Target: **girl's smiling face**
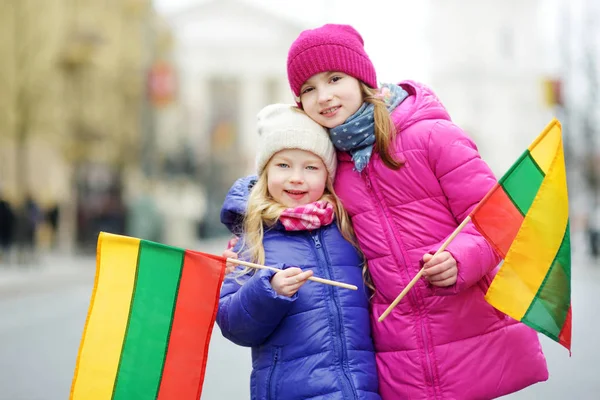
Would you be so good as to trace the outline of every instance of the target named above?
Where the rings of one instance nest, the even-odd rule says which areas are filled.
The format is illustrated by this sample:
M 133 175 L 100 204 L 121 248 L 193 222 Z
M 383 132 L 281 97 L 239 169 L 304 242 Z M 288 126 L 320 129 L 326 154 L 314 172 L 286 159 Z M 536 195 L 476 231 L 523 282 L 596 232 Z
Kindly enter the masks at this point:
M 304 110 L 314 121 L 327 128 L 332 128 L 342 124 L 360 108 L 364 101 L 360 86 L 360 81 L 353 77 L 340 72 L 324 72 L 311 76 L 302 86 L 300 90 L 300 101 Z
M 311 203 L 320 199 L 324 193 L 328 176 L 328 172 L 321 158 L 310 152 L 297 149 L 286 149 L 280 151 L 273 155 L 266 167 L 268 191 L 275 201 L 287 207 L 295 207 Z

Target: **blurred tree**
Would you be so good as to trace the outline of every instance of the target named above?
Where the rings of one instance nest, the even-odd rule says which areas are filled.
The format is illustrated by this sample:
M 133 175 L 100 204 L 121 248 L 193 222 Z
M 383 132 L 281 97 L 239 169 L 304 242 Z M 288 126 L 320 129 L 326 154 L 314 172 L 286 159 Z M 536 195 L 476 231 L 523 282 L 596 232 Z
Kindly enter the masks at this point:
M 50 77 L 52 68 L 47 61 L 49 57 L 48 50 L 39 45 L 44 42 L 44 24 L 39 22 L 39 3 L 31 0 L 13 1 L 1 1 L 0 10 L 0 25 L 2 29 L 3 60 L 0 64 L 0 75 L 5 77 L 2 87 L 6 88 L 6 93 L 3 100 L 6 109 L 4 124 L 0 128 L 6 136 L 14 139 L 16 150 L 16 158 L 15 197 L 22 199 L 25 193 L 31 192 L 29 175 L 28 154 L 28 146 L 30 138 L 36 128 L 48 114 L 41 111 L 41 106 L 44 96 L 44 89 Z
M 43 0 L 0 0 L 0 15 L 0 93 L 0 180 L 11 198 L 22 198 L 26 192 L 38 197 L 45 191 L 51 193 L 48 204 L 60 203 L 59 240 L 62 248 L 71 248 L 77 233 L 74 228 L 78 212 L 81 181 L 90 181 L 95 170 L 108 171 L 121 186 L 123 170 L 139 168 L 140 143 L 147 123 L 139 113 L 144 99 L 144 86 L 146 73 L 153 60 L 153 51 L 148 48 L 159 45 L 148 38 L 148 32 L 157 23 L 151 0 Z
M 94 128 L 87 123 L 84 103 L 85 99 L 84 86 L 88 77 L 88 69 L 93 65 L 99 46 L 103 40 L 99 34 L 88 29 L 84 31 L 78 30 L 71 32 L 66 41 L 60 60 L 68 84 L 69 110 L 69 119 L 70 123 L 68 139 L 63 142 L 63 148 L 65 152 L 65 156 L 71 166 L 68 186 L 70 193 L 68 201 L 63 204 L 62 221 L 59 233 L 63 249 L 72 250 L 75 243 L 74 236 L 78 236 L 77 220 L 80 192 L 78 181 L 78 175 L 84 171 L 83 166 L 90 157 L 90 144 L 101 137 L 100 133 L 96 134 Z

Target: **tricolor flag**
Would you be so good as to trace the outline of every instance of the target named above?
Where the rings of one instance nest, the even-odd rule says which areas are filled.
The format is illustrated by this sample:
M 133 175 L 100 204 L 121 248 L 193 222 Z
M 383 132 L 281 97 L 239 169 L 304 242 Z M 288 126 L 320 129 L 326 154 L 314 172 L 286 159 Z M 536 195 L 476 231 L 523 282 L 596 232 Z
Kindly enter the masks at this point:
M 160 399 L 199 400 L 202 387 L 210 338 L 217 311 L 219 294 L 225 270 L 225 258 L 123 236 L 100 233 L 97 250 L 96 274 L 93 292 L 75 369 L 70 398 L 74 400 Z
M 497 309 L 555 340 L 570 350 L 571 342 L 571 261 L 567 183 L 560 123 L 555 118 L 480 203 L 471 214 L 472 221 L 504 260 L 486 295 L 486 300 Z

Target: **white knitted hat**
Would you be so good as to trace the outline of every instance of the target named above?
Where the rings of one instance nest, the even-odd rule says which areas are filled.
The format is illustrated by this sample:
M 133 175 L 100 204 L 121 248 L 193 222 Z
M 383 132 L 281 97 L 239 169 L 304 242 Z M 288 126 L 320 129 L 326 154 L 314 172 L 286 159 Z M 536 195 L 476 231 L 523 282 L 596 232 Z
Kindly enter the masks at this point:
M 331 179 L 335 178 L 337 163 L 335 148 L 331 142 L 326 129 L 314 121 L 295 105 L 285 104 L 272 104 L 262 109 L 257 115 L 258 125 L 259 141 L 256 158 L 257 175 L 260 175 L 272 156 L 283 149 L 298 149 L 311 152 L 318 156 L 322 159 Z

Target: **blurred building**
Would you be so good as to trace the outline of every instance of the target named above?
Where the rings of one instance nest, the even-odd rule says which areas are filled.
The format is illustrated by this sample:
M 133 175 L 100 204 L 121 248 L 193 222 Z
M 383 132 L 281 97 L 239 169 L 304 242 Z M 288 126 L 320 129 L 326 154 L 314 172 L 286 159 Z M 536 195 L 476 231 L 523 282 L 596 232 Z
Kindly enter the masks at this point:
M 482 154 L 499 178 L 542 130 L 551 119 L 553 110 L 546 105 L 542 82 L 548 72 L 540 30 L 535 28 L 540 17 L 539 9 L 542 1 L 534 0 L 509 0 L 500 2 L 492 0 L 431 0 L 430 42 L 431 58 L 431 83 L 453 118 L 476 142 Z
M 265 105 L 276 102 L 293 102 L 286 75 L 286 59 L 288 47 L 304 27 L 242 1 L 230 0 L 213 0 L 196 5 L 168 18 L 176 40 L 174 56 L 178 69 L 179 105 L 170 116 L 165 115 L 156 139 L 162 160 L 191 156 L 197 168 L 193 184 L 201 187 L 206 199 L 200 230 L 200 236 L 212 236 L 225 232 L 219 221 L 220 207 L 229 188 L 236 178 L 253 171 L 256 141 L 256 114 Z M 170 208 L 175 213 L 184 211 L 175 206 Z M 182 228 L 182 224 L 174 224 L 173 230 Z M 183 215 L 176 220 L 183 221 Z
M 64 247 L 71 248 L 76 238 L 80 245 L 94 245 L 98 229 L 123 231 L 124 195 L 132 177 L 139 176 L 142 135 L 144 129 L 141 111 L 145 103 L 147 72 L 157 53 L 156 32 L 157 20 L 150 0 L 56 0 L 40 2 L 32 0 L 3 0 L 0 5 L 0 84 L 3 89 L 0 93 L 0 179 L 6 192 L 16 203 L 29 192 L 44 206 L 59 205 L 61 242 Z
M 484 156 L 499 178 L 554 115 L 562 122 L 570 205 L 570 221 L 573 234 L 586 233 L 587 247 L 595 256 L 600 256 L 600 24 L 600 3 L 594 0 L 511 0 L 500 2 L 488 0 L 431 0 L 431 56 L 432 84 L 447 107 L 454 120 L 474 138 Z M 579 239 L 574 241 L 575 245 L 583 242 Z
M 552 39 L 560 48 L 560 65 L 559 74 L 561 86 L 560 106 L 563 112 L 569 143 L 567 159 L 572 226 L 585 230 L 588 237 L 588 248 L 595 257 L 600 257 L 600 23 L 600 4 L 594 0 L 556 0 L 558 29 Z

